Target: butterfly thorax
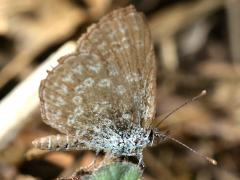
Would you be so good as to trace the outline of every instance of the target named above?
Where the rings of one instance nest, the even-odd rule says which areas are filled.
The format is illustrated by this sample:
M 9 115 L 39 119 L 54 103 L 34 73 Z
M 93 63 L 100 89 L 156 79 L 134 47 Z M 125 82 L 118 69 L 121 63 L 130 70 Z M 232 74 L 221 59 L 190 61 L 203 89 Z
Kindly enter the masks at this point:
M 135 124 L 130 124 L 129 127 L 123 130 L 116 129 L 113 127 L 108 127 L 102 128 L 102 131 L 98 133 L 98 136 L 95 136 L 91 142 L 91 146 L 99 150 L 103 150 L 117 156 L 134 156 L 139 155 L 146 146 L 151 143 L 150 140 L 150 130 L 147 130 Z

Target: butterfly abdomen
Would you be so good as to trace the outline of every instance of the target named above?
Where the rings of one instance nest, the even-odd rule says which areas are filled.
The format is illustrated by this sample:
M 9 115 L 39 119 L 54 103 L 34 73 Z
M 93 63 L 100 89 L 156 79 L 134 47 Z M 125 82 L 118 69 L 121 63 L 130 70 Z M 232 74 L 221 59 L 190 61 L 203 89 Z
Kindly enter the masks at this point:
M 51 135 L 49 136 L 48 136 L 40 138 L 37 139 L 32 142 L 34 146 L 35 147 L 44 150 L 53 150 L 66 151 L 77 150 L 81 150 L 88 149 L 83 142 L 81 143 L 76 137 L 65 135 Z

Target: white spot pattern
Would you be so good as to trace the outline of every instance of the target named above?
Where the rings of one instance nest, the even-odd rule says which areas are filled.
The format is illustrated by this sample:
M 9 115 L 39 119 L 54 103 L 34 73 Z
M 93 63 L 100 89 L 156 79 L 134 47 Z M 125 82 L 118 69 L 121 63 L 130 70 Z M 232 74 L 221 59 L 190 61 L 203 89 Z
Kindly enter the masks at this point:
M 126 76 L 127 81 L 131 83 L 132 82 L 137 82 L 142 78 L 136 73 L 131 73 Z
M 73 83 L 74 82 L 73 78 L 73 74 L 69 73 L 70 74 L 66 74 L 62 79 L 64 82 L 68 82 Z
M 72 98 L 73 103 L 76 105 L 80 105 L 82 102 L 82 97 L 80 96 L 76 96 Z
M 71 125 L 75 123 L 76 119 L 76 117 L 72 115 L 69 115 L 68 118 L 68 122 L 67 120 L 68 125 Z
M 116 92 L 118 95 L 122 95 L 126 92 L 126 88 L 122 85 L 118 85 L 116 88 Z
M 122 38 L 122 43 L 124 48 L 127 49 L 130 47 L 130 42 L 129 38 L 125 37 Z
M 99 73 L 101 69 L 101 64 L 99 63 L 97 63 L 93 65 L 87 65 L 87 68 L 93 72 L 95 73 Z
M 50 118 L 53 120 L 57 120 L 61 119 L 62 112 L 60 111 L 56 111 L 58 110 L 54 111 L 51 115 L 50 113 Z
M 76 107 L 74 110 L 74 114 L 77 116 L 81 116 L 84 112 L 83 108 L 80 106 Z
M 132 116 L 131 115 L 130 113 L 123 113 L 122 116 L 123 119 L 130 120 Z
M 85 90 L 85 87 L 81 84 L 75 87 L 75 92 L 79 94 L 83 94 Z
M 66 103 L 64 99 L 60 96 L 59 95 L 56 99 L 56 103 L 60 105 L 61 106 L 65 105 Z
M 110 64 L 107 66 L 107 68 L 109 72 L 109 76 L 116 76 L 120 73 L 117 71 L 117 69 L 114 65 Z
M 78 66 L 74 66 L 72 70 L 75 74 L 77 74 L 81 75 L 83 73 L 84 69 L 82 65 L 76 65 Z
M 83 82 L 83 86 L 88 87 L 92 87 L 94 83 L 95 82 L 93 78 L 90 77 L 86 78 Z
M 93 108 L 93 112 L 96 113 L 102 113 L 104 110 L 112 108 L 112 106 L 109 102 L 105 101 L 101 101 L 103 102 L 96 102 L 96 103 Z
M 120 26 L 119 31 L 123 34 L 125 34 L 127 32 L 127 28 L 123 27 Z
M 110 87 L 111 83 L 111 80 L 107 79 L 102 79 L 98 82 L 98 86 L 101 87 Z
M 60 89 L 61 92 L 65 94 L 66 94 L 70 91 L 68 91 L 68 88 L 65 84 L 61 84 Z

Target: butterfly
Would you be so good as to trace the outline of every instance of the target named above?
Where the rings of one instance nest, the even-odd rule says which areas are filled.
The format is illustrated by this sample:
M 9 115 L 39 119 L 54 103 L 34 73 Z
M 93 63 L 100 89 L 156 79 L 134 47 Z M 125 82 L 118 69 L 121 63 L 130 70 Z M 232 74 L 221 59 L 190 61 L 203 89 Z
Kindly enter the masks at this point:
M 47 77 L 42 81 L 39 89 L 41 113 L 44 122 L 62 133 L 57 135 L 52 135 L 40 138 L 33 141 L 34 146 L 41 149 L 69 151 L 77 150 L 95 150 L 96 152 L 103 151 L 115 156 L 134 156 L 138 158 L 139 164 L 143 164 L 143 149 L 167 138 L 168 136 L 157 128 L 153 126 L 155 118 L 156 100 L 156 63 L 152 41 L 149 28 L 142 13 L 136 11 L 135 7 L 131 5 L 130 6 L 118 9 L 103 17 L 99 22 L 90 26 L 77 42 L 77 48 L 75 52 L 59 59 L 59 64 L 49 72 Z

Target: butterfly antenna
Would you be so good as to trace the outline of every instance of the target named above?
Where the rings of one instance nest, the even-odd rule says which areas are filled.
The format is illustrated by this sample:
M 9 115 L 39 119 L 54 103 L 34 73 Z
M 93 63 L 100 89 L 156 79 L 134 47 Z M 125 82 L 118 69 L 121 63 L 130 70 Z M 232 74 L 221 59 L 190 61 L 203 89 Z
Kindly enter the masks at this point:
M 203 158 L 209 162 L 210 164 L 217 165 L 217 161 L 200 153 L 189 147 L 183 143 L 176 139 L 167 135 L 166 134 L 166 138 L 171 140 L 179 144 L 187 149 L 193 153 Z
M 176 108 L 174 109 L 161 119 L 157 125 L 155 126 L 157 127 L 165 120 L 170 116 L 186 105 L 193 102 L 206 95 L 207 93 L 207 91 L 206 90 L 202 90 L 201 93 L 191 99 L 190 99 L 186 101 L 182 104 Z

